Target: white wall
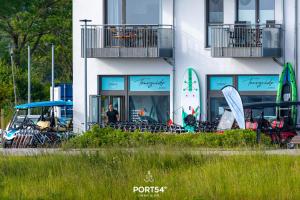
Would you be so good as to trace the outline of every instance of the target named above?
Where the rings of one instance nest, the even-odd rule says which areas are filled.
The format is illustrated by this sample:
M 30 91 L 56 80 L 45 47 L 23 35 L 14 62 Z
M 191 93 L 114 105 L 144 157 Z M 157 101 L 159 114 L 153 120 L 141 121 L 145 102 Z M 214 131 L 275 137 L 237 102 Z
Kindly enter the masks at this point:
M 181 78 L 185 70 L 189 67 L 193 67 L 197 72 L 200 79 L 202 92 L 202 104 L 204 113 L 206 116 L 207 106 L 207 92 L 206 79 L 207 75 L 220 74 L 279 74 L 281 71 L 281 67 L 270 58 L 243 58 L 239 59 L 225 58 L 212 58 L 210 54 L 211 53 L 210 49 L 205 49 L 205 34 L 206 30 L 205 25 L 205 0 L 176 0 L 176 8 L 175 12 L 176 18 L 176 22 L 175 26 L 176 36 L 175 42 L 176 48 L 176 78 L 175 82 L 176 82 L 175 88 L 181 88 Z M 233 23 L 235 20 L 235 0 L 225 0 L 224 5 L 225 14 L 224 21 L 226 23 Z M 175 106 L 174 110 L 181 107 L 180 96 L 180 92 L 176 92 L 174 100 Z M 175 117 L 177 123 L 181 121 L 181 113 L 178 112 Z
M 206 20 L 205 0 L 174 0 L 176 4 L 175 9 L 175 50 L 176 64 L 175 87 L 177 92 L 174 94 L 174 111 L 181 107 L 180 96 L 182 77 L 185 70 L 189 67 L 193 67 L 197 72 L 201 82 L 203 111 L 207 114 L 207 99 L 206 95 L 207 91 L 206 80 L 207 75 L 220 74 L 279 74 L 283 68 L 269 58 L 243 58 L 239 59 L 225 58 L 212 58 L 210 49 L 205 48 Z M 75 131 L 82 130 L 83 124 L 84 109 L 83 88 L 83 76 L 84 72 L 83 61 L 81 57 L 80 26 L 79 20 L 85 18 L 93 20 L 92 24 L 103 24 L 103 0 L 73 0 L 73 61 L 74 79 L 73 84 L 74 92 L 74 123 Z M 109 75 L 114 74 L 119 75 L 142 74 L 168 74 L 172 75 L 172 67 L 162 59 L 88 59 L 88 95 L 97 94 L 97 75 Z M 224 23 L 234 23 L 236 14 L 235 11 L 235 4 L 236 0 L 224 0 Z M 163 24 L 172 24 L 172 6 L 167 6 L 172 4 L 172 0 L 165 0 L 163 7 L 169 8 L 163 10 L 162 14 L 163 18 Z M 286 0 L 286 11 L 288 16 L 286 29 L 293 33 L 293 21 L 290 17 L 289 13 L 293 11 L 293 0 Z M 293 43 L 294 35 L 289 33 L 286 40 L 287 54 L 288 59 L 293 59 Z M 281 23 L 283 16 L 281 11 L 282 7 L 282 0 L 276 0 L 276 22 Z M 181 123 L 181 112 L 175 113 L 175 122 Z M 173 104 L 171 100 L 171 108 Z
M 296 69 L 297 83 L 299 89 L 300 83 L 300 69 L 299 71 L 300 67 L 300 48 L 299 50 L 300 46 L 300 3 L 298 0 L 297 6 L 298 14 L 297 19 L 298 17 L 298 21 L 296 26 L 298 33 L 298 46 L 297 50 L 298 49 L 297 53 L 296 57 L 297 55 L 297 71 Z M 298 100 L 300 100 L 300 91 L 298 88 Z M 300 109 L 298 109 L 298 116 L 300 116 Z M 298 117 L 298 123 L 300 123 L 300 117 Z
M 295 61 L 295 37 L 295 1 L 298 1 L 296 0 L 285 0 L 284 3 L 285 3 L 284 7 L 285 17 L 285 24 L 284 28 L 285 34 L 285 61 L 288 62 L 293 63 L 291 64 L 295 67 L 294 65 Z
M 80 19 L 90 19 L 94 21 L 90 24 L 104 24 L 103 9 L 103 0 L 73 0 L 73 75 L 73 88 L 74 110 L 73 112 L 74 116 L 74 131 L 79 132 L 83 130 L 84 116 L 84 96 L 83 98 L 84 90 L 84 61 L 81 57 L 81 44 Z M 172 81 L 172 66 L 162 59 L 120 59 L 88 59 L 88 96 L 98 94 L 97 77 L 99 75 L 129 75 L 166 74 L 170 75 Z M 165 13 L 165 24 L 170 22 L 169 14 L 173 11 L 169 9 Z M 171 99 L 171 107 L 173 107 L 173 103 Z M 173 86 L 171 83 L 171 91 Z M 166 4 L 165 7 L 169 7 Z

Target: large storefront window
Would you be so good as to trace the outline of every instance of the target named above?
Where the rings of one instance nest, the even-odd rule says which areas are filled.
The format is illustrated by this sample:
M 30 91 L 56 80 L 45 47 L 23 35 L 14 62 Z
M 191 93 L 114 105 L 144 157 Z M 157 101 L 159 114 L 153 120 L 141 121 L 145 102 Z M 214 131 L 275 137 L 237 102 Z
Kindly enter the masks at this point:
M 208 97 L 209 101 L 208 112 L 209 120 L 212 121 L 216 119 L 221 117 L 224 112 L 224 108 L 228 107 L 227 103 L 220 90 L 227 85 L 231 85 L 235 87 L 239 92 L 241 96 L 243 103 L 266 102 L 272 102 L 276 101 L 276 93 L 279 79 L 279 75 L 229 75 L 225 76 L 208 76 Z M 272 108 L 267 108 L 263 110 L 266 117 L 272 117 L 276 115 L 276 109 Z M 261 111 L 257 110 L 253 110 L 253 117 L 258 117 Z M 249 114 L 246 110 L 245 115 Z
M 145 121 L 151 123 L 164 123 L 168 121 L 170 117 L 169 114 L 170 105 L 170 101 L 169 96 L 131 96 L 130 95 L 129 100 L 130 121 Z
M 142 121 L 152 123 L 166 123 L 170 118 L 170 75 L 135 75 L 133 76 L 99 76 L 99 95 L 95 96 L 95 98 L 99 98 L 97 102 L 94 98 L 91 105 L 96 105 L 98 101 L 101 106 L 100 106 L 97 117 L 95 114 L 95 109 L 90 108 L 91 117 L 94 119 L 99 119 L 100 123 L 104 123 L 106 120 L 106 114 L 109 104 L 113 105 L 114 109 L 118 111 L 120 116 L 120 121 Z

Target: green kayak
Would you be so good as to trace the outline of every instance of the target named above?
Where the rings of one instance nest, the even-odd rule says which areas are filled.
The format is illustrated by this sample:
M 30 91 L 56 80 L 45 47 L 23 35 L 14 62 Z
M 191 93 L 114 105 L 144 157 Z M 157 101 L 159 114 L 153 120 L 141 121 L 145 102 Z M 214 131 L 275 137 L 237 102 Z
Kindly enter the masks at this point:
M 290 63 L 286 63 L 282 72 L 279 80 L 279 84 L 277 94 L 277 102 L 286 102 L 290 101 L 295 102 L 298 100 L 297 95 L 297 87 L 295 73 L 293 68 L 291 64 Z M 296 106 L 292 106 L 291 111 L 291 117 L 293 121 L 293 124 L 296 124 L 297 118 L 297 110 Z

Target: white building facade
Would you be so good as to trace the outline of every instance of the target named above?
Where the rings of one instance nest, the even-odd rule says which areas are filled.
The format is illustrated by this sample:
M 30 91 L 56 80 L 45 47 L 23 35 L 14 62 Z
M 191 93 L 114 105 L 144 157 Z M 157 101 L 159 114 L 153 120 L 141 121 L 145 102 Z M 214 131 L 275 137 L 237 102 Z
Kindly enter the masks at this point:
M 213 120 L 221 115 L 226 103 L 219 90 L 226 85 L 233 85 L 239 90 L 244 102 L 272 101 L 276 99 L 276 93 L 279 75 L 283 67 L 283 63 L 289 62 L 293 64 L 298 78 L 299 77 L 298 62 L 299 56 L 299 22 L 298 17 L 299 3 L 295 0 L 84 0 L 73 0 L 73 75 L 74 127 L 75 131 L 80 132 L 84 129 L 84 64 L 82 42 L 83 35 L 81 19 L 88 19 L 93 21 L 89 24 L 87 33 L 88 37 L 87 51 L 88 59 L 87 75 L 88 79 L 88 122 L 102 123 L 108 106 L 111 102 L 119 112 L 122 121 L 131 121 L 140 120 L 141 116 L 150 121 L 165 123 L 170 119 L 175 123 L 182 124 L 181 107 L 182 78 L 185 71 L 189 68 L 193 68 L 196 72 L 200 81 L 201 93 L 202 120 Z M 271 110 L 265 112 L 275 112 Z

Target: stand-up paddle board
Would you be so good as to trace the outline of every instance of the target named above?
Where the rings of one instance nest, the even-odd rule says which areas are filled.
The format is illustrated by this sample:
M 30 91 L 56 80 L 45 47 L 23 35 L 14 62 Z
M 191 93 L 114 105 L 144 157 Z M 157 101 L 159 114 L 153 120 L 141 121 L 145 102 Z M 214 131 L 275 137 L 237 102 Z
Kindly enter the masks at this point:
M 191 124 L 196 123 L 196 120 L 201 120 L 199 119 L 201 112 L 201 104 L 200 87 L 199 80 L 196 73 L 192 68 L 188 68 L 185 73 L 183 77 L 183 81 L 182 88 L 181 96 L 182 118 L 182 126 L 189 132 L 194 132 L 194 126 Z
M 277 94 L 277 102 L 290 102 L 288 101 L 296 102 L 297 100 L 297 88 L 295 74 L 294 70 L 291 64 L 290 63 L 286 63 L 285 65 L 282 73 L 279 80 L 279 84 Z M 297 111 L 296 106 L 292 106 L 290 113 L 293 123 L 294 124 L 296 123 L 297 117 Z

